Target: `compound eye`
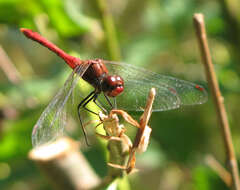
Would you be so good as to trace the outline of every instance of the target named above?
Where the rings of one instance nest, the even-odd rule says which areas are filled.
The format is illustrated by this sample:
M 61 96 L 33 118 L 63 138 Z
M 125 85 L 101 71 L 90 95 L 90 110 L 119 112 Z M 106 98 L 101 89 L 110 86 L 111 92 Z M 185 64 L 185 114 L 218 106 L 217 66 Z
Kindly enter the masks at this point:
M 116 87 L 111 91 L 107 94 L 107 95 L 111 97 L 115 97 L 120 94 L 124 91 L 124 87 L 122 86 L 118 86 Z
M 108 88 L 106 90 L 107 93 L 106 94 L 111 97 L 114 97 L 118 95 L 123 92 L 124 88 L 124 84 L 123 80 L 120 76 L 112 75 L 114 76 L 109 76 L 107 77 L 107 81 L 106 81 L 108 85 L 107 84 Z
M 115 76 L 109 76 L 107 80 L 108 80 L 108 84 L 111 86 L 115 86 L 117 84 L 117 80 Z

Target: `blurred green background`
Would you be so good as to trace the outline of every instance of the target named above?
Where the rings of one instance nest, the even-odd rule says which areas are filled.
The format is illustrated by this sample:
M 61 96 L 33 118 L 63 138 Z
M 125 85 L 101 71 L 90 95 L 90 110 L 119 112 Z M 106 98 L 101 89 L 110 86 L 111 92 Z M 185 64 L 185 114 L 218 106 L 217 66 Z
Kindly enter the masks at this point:
M 0 0 L 0 146 L 0 189 L 15 190 L 34 190 L 51 189 L 51 187 L 34 164 L 28 160 L 27 156 L 32 147 L 31 142 L 31 134 L 32 128 L 43 110 L 57 91 L 63 84 L 71 70 L 65 63 L 54 54 L 38 44 L 27 39 L 20 33 L 19 28 L 23 27 L 33 29 L 65 50 L 84 59 L 103 58 L 109 60 L 116 60 L 139 66 L 156 72 L 181 78 L 201 84 L 207 88 L 203 67 L 200 61 L 200 56 L 192 21 L 193 13 L 202 12 L 205 16 L 209 43 L 216 72 L 227 110 L 237 157 L 240 157 L 239 147 L 240 143 L 240 119 L 239 115 L 240 99 L 240 5 L 238 1 L 214 0 L 200 0 L 196 1 L 186 0 L 87 0 Z M 146 153 L 137 156 L 137 166 L 140 171 L 128 177 L 131 189 L 158 189 L 171 190 L 176 189 L 193 190 L 228 189 L 225 184 L 206 162 L 206 156 L 210 155 L 216 158 L 221 164 L 225 165 L 225 151 L 210 92 L 208 103 L 165 112 L 153 113 L 150 124 L 153 129 L 150 146 Z M 93 146 L 86 153 L 98 174 L 102 177 L 106 174 L 106 162 L 103 155 L 101 159 L 102 146 Z M 110 17 L 103 10 L 101 3 L 105 3 L 109 9 Z M 116 38 L 112 26 L 113 20 L 115 26 Z

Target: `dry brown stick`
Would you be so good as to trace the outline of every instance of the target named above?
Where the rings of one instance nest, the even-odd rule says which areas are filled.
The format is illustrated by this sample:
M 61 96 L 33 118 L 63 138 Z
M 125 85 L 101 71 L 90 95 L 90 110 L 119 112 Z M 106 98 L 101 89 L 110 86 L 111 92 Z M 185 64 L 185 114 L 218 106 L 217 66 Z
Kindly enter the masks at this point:
M 224 182 L 228 187 L 230 187 L 232 183 L 232 179 L 231 174 L 216 160 L 212 155 L 208 155 L 205 157 L 205 161 L 208 166 L 214 171 L 218 174 L 218 175 Z
M 33 149 L 29 154 L 29 158 L 35 162 L 44 173 L 48 179 L 55 189 L 60 190 L 83 190 L 92 189 L 100 183 L 100 180 L 79 150 L 79 143 L 74 141 L 69 138 L 64 138 L 64 137 L 50 144 L 43 145 L 39 147 Z
M 227 116 L 226 111 L 224 105 L 224 99 L 221 95 L 218 84 L 211 58 L 209 49 L 207 41 L 207 37 L 205 27 L 204 20 L 204 16 L 201 14 L 195 14 L 193 19 L 198 40 L 200 49 L 201 50 L 202 60 L 204 65 L 205 71 L 207 78 L 213 97 L 214 103 L 215 103 L 218 120 L 219 120 L 224 142 L 226 153 L 227 158 L 229 163 L 233 184 L 232 185 L 234 190 L 240 190 L 239 176 L 237 163 L 234 150 L 232 139 Z
M 152 129 L 147 125 L 149 121 L 150 117 L 152 113 L 152 108 L 153 104 L 156 94 L 156 90 L 155 88 L 151 88 L 149 94 L 144 112 L 140 118 L 140 125 L 136 135 L 135 138 L 132 149 L 131 150 L 129 155 L 129 159 L 127 165 L 127 173 L 129 173 L 134 169 L 135 165 L 135 155 L 136 151 L 141 152 L 145 152 L 149 143 L 149 140 Z
M 7 77 L 9 81 L 13 83 L 13 84 L 17 84 L 21 81 L 21 77 L 22 78 L 20 74 L 8 56 L 5 51 L 2 47 L 1 45 L 0 47 L 0 66 L 3 71 Z
M 146 105 L 144 112 L 141 117 L 140 120 L 140 129 L 139 129 L 135 138 L 134 144 L 133 147 L 137 148 L 141 142 L 141 139 L 149 121 L 150 117 L 152 113 L 152 108 L 156 93 L 156 89 L 155 88 L 151 88 L 151 90 L 150 90 Z

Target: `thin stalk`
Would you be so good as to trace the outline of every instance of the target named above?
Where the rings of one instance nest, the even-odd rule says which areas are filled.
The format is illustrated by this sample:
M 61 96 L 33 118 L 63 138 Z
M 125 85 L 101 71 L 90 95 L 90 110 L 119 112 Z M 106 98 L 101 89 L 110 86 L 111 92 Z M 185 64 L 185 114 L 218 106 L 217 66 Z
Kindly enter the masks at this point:
M 10 82 L 16 85 L 20 83 L 22 79 L 22 77 L 21 75 L 15 66 L 12 62 L 7 54 L 1 45 L 0 46 L 0 67 L 3 71 L 7 77 Z
M 205 157 L 205 161 L 208 166 L 214 171 L 218 174 L 219 177 L 223 180 L 225 184 L 229 187 L 232 185 L 232 179 L 231 174 L 216 160 L 212 155 L 208 155 Z
M 223 137 L 226 153 L 227 158 L 230 168 L 233 183 L 232 186 L 234 190 L 240 190 L 239 176 L 237 163 L 234 150 L 231 134 L 230 130 L 226 111 L 224 105 L 224 99 L 221 94 L 218 84 L 216 76 L 212 62 L 208 44 L 207 40 L 207 36 L 205 28 L 204 17 L 202 14 L 195 14 L 193 18 L 195 28 L 202 57 L 202 60 L 207 78 L 213 97 L 214 102 L 215 104 L 217 116 L 220 123 L 221 130 Z
M 102 16 L 102 21 L 104 26 L 106 41 L 107 39 L 107 44 L 109 53 L 111 60 L 120 61 L 121 59 L 121 53 L 120 51 L 118 39 L 117 40 L 116 30 L 112 15 L 109 10 L 106 0 L 97 0 L 97 2 L 100 12 Z

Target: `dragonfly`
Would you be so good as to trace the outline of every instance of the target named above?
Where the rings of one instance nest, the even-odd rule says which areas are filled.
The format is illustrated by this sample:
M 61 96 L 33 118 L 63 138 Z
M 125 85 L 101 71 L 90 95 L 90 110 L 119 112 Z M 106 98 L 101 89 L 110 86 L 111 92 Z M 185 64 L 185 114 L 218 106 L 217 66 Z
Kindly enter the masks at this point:
M 32 136 L 32 142 L 33 146 L 38 146 L 53 141 L 61 135 L 63 134 L 66 124 L 66 120 L 68 113 L 65 108 L 67 103 L 72 95 L 80 79 L 84 80 L 92 86 L 94 90 L 81 100 L 78 104 L 76 109 L 85 138 L 86 138 L 86 133 L 82 121 L 80 111 L 83 109 L 95 114 L 95 112 L 87 108 L 88 102 L 94 102 L 98 107 L 104 111 L 115 108 L 130 111 L 142 111 L 145 105 L 146 95 L 152 87 L 156 89 L 156 95 L 153 107 L 153 111 L 164 111 L 178 108 L 183 105 L 203 104 L 207 101 L 208 97 L 206 90 L 200 85 L 187 81 L 164 75 L 158 74 L 136 66 L 119 62 L 109 61 L 100 59 L 86 60 L 82 60 L 68 54 L 38 33 L 26 28 L 20 28 L 21 32 L 28 38 L 37 42 L 46 47 L 65 61 L 73 70 L 63 86 L 58 92 L 45 109 L 38 120 L 33 129 Z M 108 103 L 102 104 L 103 99 Z

